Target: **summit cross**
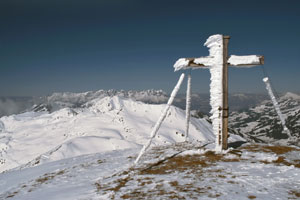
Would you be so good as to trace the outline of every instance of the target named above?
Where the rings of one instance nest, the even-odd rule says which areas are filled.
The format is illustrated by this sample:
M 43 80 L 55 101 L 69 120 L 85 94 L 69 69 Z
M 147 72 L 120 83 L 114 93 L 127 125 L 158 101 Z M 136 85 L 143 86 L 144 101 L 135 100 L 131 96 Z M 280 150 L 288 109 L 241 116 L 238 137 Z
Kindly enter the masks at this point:
M 228 100 L 228 66 L 239 67 L 246 67 L 246 68 L 264 64 L 264 56 L 254 55 L 240 56 L 232 55 L 228 58 L 228 45 L 230 36 L 224 36 L 219 34 L 217 35 L 213 35 L 209 37 L 204 45 L 209 48 L 209 56 L 196 58 L 182 58 L 178 59 L 174 65 L 175 71 L 185 69 L 201 69 L 205 68 L 209 69 L 211 74 L 210 93 L 210 103 L 212 108 L 211 111 L 212 116 L 210 117 L 212 120 L 213 131 L 216 136 L 216 150 L 219 151 L 224 150 L 228 148 L 228 117 L 229 113 Z

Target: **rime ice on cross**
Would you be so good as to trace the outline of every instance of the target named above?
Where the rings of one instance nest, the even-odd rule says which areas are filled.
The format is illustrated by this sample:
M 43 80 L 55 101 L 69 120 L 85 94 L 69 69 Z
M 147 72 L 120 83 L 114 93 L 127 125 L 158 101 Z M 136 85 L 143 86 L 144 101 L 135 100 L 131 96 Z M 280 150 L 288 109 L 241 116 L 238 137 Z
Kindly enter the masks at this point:
M 228 45 L 230 37 L 221 35 L 213 35 L 209 37 L 204 45 L 209 48 L 209 56 L 205 57 L 195 58 L 180 58 L 174 65 L 175 71 L 183 69 L 189 69 L 208 68 L 211 74 L 210 93 L 211 114 L 212 114 L 211 118 L 213 127 L 214 134 L 216 135 L 216 150 L 220 151 L 223 149 L 227 149 L 228 129 L 228 65 L 236 67 L 251 67 L 264 64 L 264 57 L 255 55 L 241 56 L 232 55 L 228 59 Z

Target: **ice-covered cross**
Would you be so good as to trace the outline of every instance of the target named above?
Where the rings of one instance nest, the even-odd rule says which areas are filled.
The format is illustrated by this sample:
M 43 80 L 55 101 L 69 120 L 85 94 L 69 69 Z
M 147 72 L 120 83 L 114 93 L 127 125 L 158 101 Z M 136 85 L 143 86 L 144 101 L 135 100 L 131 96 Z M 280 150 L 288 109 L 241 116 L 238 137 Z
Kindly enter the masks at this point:
M 216 150 L 220 151 L 223 149 L 227 149 L 228 129 L 228 65 L 236 67 L 251 67 L 264 64 L 264 57 L 256 55 L 240 56 L 233 55 L 228 58 L 228 45 L 230 37 L 217 34 L 218 35 L 213 35 L 208 38 L 204 45 L 209 48 L 209 56 L 205 57 L 193 58 L 182 58 L 178 59 L 174 65 L 175 71 L 193 68 L 191 69 L 207 68 L 210 70 L 211 76 L 210 91 L 211 117 L 213 128 L 214 133 L 216 136 Z

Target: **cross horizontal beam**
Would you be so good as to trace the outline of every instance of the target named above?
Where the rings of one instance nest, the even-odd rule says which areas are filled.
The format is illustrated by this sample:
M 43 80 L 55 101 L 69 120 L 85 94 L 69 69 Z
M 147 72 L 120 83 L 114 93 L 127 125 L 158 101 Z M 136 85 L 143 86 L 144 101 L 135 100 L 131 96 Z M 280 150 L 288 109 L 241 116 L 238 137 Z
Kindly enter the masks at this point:
M 264 56 L 251 55 L 245 56 L 239 56 L 233 55 L 231 56 L 230 56 L 227 62 L 228 66 L 239 67 L 251 67 L 264 64 Z M 207 64 L 205 64 L 205 60 L 206 61 L 214 58 L 207 56 L 209 57 L 191 58 L 182 58 L 177 61 L 175 65 L 178 64 L 178 66 L 180 69 L 189 68 L 207 68 L 210 66 Z M 203 63 L 199 60 L 203 60 L 204 61 Z
M 228 62 L 228 65 L 236 67 L 250 67 L 258 65 L 263 65 L 264 63 L 264 56 L 251 55 L 245 56 L 239 56 L 234 55 L 230 56 L 227 62 Z

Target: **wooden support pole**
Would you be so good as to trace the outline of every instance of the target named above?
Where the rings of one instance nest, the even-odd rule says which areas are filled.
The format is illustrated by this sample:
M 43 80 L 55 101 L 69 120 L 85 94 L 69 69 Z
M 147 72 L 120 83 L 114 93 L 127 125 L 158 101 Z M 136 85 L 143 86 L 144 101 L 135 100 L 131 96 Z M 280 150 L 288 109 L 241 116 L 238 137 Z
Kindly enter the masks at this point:
M 228 147 L 228 141 L 227 143 L 228 137 L 228 117 L 229 113 L 228 100 L 228 62 L 227 64 L 228 56 L 228 45 L 230 37 L 231 36 L 223 36 L 223 80 L 222 78 L 223 86 L 223 99 L 222 118 L 222 150 L 226 150 Z

